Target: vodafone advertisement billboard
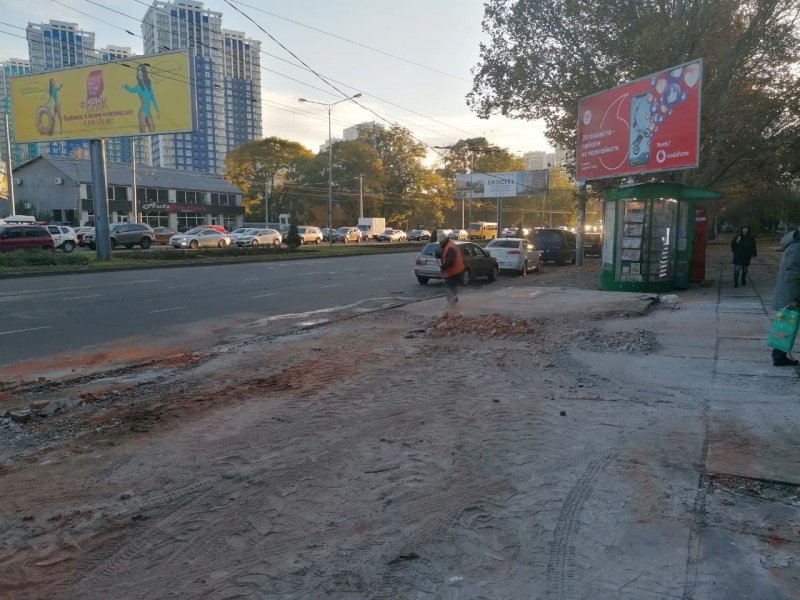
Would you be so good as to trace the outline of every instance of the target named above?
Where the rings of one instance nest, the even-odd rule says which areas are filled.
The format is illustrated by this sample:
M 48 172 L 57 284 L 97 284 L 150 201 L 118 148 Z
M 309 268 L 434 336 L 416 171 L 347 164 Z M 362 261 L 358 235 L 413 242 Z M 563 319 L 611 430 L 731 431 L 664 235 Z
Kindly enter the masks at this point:
M 703 62 L 699 59 L 581 99 L 578 116 L 577 180 L 588 180 L 667 170 L 691 168 L 697 167 L 699 162 L 699 135 Z

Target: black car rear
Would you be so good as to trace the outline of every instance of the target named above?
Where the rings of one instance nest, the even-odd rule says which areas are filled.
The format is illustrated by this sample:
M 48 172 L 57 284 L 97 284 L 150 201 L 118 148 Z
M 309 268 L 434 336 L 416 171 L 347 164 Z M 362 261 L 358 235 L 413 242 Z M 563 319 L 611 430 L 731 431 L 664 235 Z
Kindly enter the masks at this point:
M 532 232 L 532 241 L 542 254 L 542 260 L 545 262 L 554 262 L 559 265 L 563 265 L 569 262 L 574 264 L 576 255 L 576 238 L 575 234 L 568 230 L 553 228 L 542 228 L 536 229 Z

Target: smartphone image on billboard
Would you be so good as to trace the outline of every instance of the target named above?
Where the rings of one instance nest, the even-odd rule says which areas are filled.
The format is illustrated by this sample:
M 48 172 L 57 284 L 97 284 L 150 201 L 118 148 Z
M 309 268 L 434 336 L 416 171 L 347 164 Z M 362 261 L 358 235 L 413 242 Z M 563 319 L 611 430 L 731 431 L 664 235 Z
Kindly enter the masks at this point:
M 649 94 L 644 93 L 632 97 L 630 108 L 629 141 L 628 157 L 630 167 L 642 166 L 649 163 L 651 151 L 651 104 L 648 99 Z

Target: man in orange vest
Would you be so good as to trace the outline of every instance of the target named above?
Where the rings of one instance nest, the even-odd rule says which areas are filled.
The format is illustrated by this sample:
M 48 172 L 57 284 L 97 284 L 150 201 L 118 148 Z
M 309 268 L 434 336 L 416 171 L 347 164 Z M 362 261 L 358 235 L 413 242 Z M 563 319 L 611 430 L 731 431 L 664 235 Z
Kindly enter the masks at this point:
M 459 248 L 450 238 L 445 235 L 440 234 L 441 258 L 441 262 L 440 267 L 447 294 L 447 301 L 448 305 L 453 305 L 458 302 L 457 286 L 465 268 L 463 256 Z

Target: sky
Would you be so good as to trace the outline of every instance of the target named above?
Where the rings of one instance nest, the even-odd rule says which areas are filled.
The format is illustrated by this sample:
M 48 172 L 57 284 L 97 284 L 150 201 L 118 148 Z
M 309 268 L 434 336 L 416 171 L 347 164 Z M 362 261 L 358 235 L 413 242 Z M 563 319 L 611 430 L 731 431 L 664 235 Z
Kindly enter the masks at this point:
M 478 62 L 480 42 L 486 39 L 481 29 L 483 2 L 479 0 L 295 0 L 229 0 L 207 0 L 204 7 L 223 13 L 222 28 L 243 32 L 249 37 L 261 41 L 263 135 L 291 139 L 317 151 L 328 137 L 327 110 L 322 106 L 297 102 L 299 97 L 330 104 L 343 97 L 306 69 L 295 67 L 296 59 L 269 37 L 268 33 L 325 78 L 338 81 L 337 86 L 347 93 L 363 93 L 358 101 L 380 115 L 385 121 L 351 102 L 343 102 L 332 109 L 332 137 L 341 137 L 343 128 L 366 121 L 389 122 L 408 128 L 418 139 L 430 145 L 449 145 L 463 138 L 483 136 L 495 144 L 520 154 L 540 150 L 551 151 L 541 122 L 514 120 L 498 116 L 480 120 L 466 105 L 466 96 L 471 88 L 471 70 Z M 29 57 L 24 29 L 29 22 L 40 23 L 55 20 L 77 23 L 82 29 L 94 32 L 96 49 L 109 45 L 130 46 L 135 53 L 142 53 L 141 22 L 149 4 L 148 0 L 0 0 L 0 59 Z

